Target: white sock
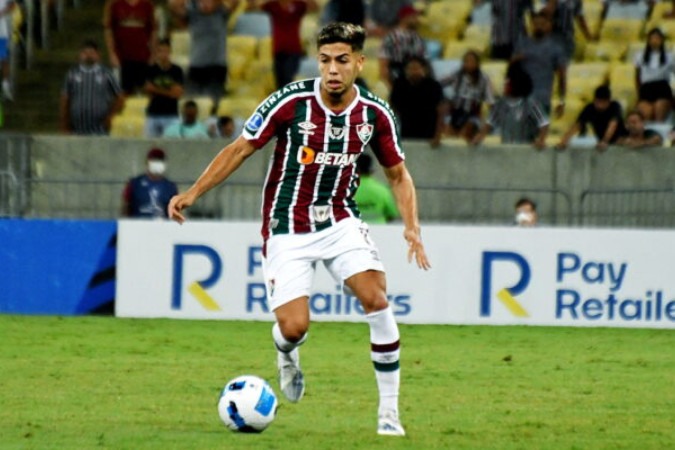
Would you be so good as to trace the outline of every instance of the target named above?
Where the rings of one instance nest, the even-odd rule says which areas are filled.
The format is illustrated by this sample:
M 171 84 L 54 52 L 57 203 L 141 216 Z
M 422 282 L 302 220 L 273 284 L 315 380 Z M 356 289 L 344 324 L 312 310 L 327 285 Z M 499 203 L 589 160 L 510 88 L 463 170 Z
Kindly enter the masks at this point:
M 276 346 L 279 351 L 285 353 L 289 353 L 301 345 L 306 341 L 307 337 L 307 333 L 305 333 L 301 339 L 297 342 L 292 342 L 286 339 L 283 335 L 280 329 L 278 322 L 275 322 L 272 329 L 272 335 Z
M 399 355 L 400 357 L 399 331 L 391 307 L 366 315 L 370 328 L 371 350 L 371 356 L 375 369 L 375 373 L 380 397 L 378 413 L 382 414 L 386 411 L 393 411 L 398 415 L 398 402 L 400 378 Z

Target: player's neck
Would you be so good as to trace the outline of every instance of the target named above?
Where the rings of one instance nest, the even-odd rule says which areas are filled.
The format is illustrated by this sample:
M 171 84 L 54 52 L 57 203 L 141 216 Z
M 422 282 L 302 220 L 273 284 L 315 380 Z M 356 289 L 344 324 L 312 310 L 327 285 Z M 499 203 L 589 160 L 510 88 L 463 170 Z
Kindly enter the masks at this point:
M 330 96 L 322 87 L 320 90 L 321 99 L 325 106 L 332 111 L 336 113 L 339 113 L 346 109 L 354 100 L 357 94 L 355 87 L 353 85 L 342 94 L 343 95 L 337 96 Z

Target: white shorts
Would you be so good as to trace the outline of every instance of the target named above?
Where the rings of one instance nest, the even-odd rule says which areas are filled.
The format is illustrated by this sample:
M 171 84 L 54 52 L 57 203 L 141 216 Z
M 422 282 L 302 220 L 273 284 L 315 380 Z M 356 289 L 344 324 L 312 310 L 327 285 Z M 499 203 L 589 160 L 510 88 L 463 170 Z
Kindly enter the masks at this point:
M 379 257 L 379 252 L 369 236 L 368 226 L 359 219 L 347 218 L 322 231 L 302 234 L 294 234 L 274 235 L 267 240 L 266 256 L 263 260 L 263 269 L 266 283 L 269 306 L 273 310 L 295 299 L 310 295 L 317 262 L 322 261 L 329 272 L 337 282 L 342 283 L 351 276 L 364 271 L 373 270 L 384 272 L 384 267 Z

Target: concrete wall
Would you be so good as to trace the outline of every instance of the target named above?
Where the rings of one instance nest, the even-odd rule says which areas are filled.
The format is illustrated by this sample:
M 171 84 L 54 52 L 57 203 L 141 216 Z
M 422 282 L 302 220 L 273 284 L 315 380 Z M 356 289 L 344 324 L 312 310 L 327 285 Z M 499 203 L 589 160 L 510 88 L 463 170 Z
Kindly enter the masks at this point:
M 671 187 L 675 166 L 675 152 L 667 148 L 657 148 L 639 151 L 615 148 L 599 153 L 590 149 L 570 149 L 562 153 L 549 149 L 539 152 L 524 146 L 468 148 L 460 144 L 432 150 L 425 142 L 405 142 L 404 147 L 407 157 L 406 164 L 419 186 L 420 210 L 423 218 L 430 221 L 504 222 L 511 216 L 514 201 L 523 194 L 538 200 L 544 222 L 571 224 L 579 211 L 581 193 L 590 189 L 667 189 Z M 145 154 L 150 147 L 158 146 L 168 151 L 170 178 L 186 182 L 192 182 L 227 141 L 134 140 L 88 137 L 34 136 L 31 147 L 33 180 L 30 215 L 59 214 L 65 215 L 96 216 L 118 205 L 120 190 L 125 180 L 143 171 Z M 260 185 L 266 172 L 270 149 L 266 148 L 249 159 L 231 179 L 231 183 L 213 194 L 203 202 L 203 214 L 227 217 L 255 218 L 258 214 L 260 199 Z M 114 182 L 106 185 L 73 184 L 84 180 Z M 70 180 L 71 184 L 46 182 L 50 180 Z

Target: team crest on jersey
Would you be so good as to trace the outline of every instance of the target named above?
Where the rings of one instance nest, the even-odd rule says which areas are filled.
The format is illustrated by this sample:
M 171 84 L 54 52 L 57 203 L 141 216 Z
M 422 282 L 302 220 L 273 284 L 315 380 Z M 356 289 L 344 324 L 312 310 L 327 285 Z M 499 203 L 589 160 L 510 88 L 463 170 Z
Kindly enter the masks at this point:
M 368 143 L 372 135 L 374 128 L 372 124 L 364 123 L 356 126 L 357 135 L 364 145 Z
M 336 126 L 331 126 L 329 130 L 329 136 L 331 139 L 338 140 L 342 140 L 347 130 L 347 128 L 343 126 L 342 127 Z
M 305 135 L 311 135 L 315 134 L 313 130 L 318 127 L 310 121 L 306 121 L 298 124 L 299 129 L 300 127 L 299 133 Z

